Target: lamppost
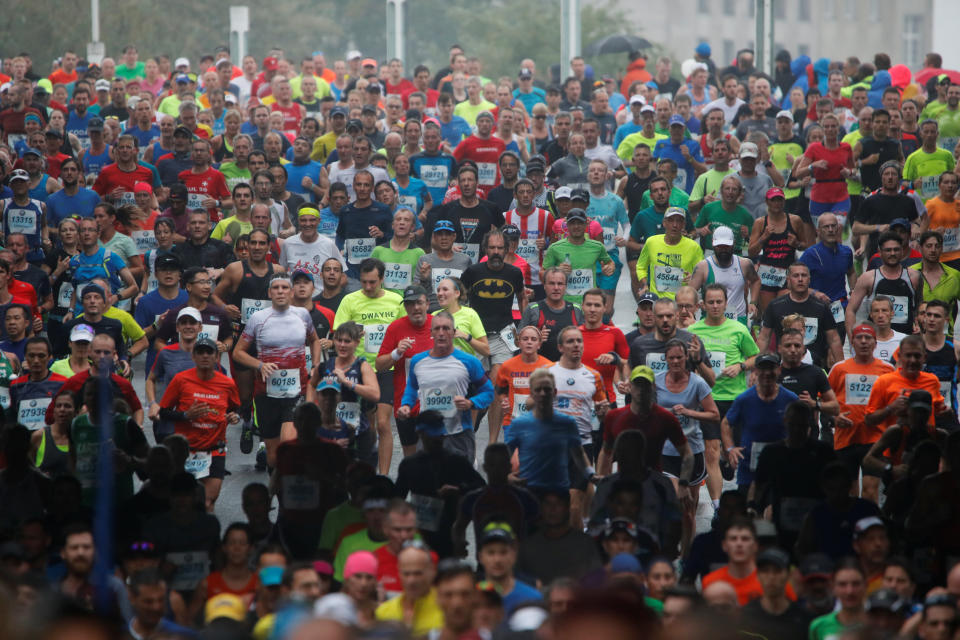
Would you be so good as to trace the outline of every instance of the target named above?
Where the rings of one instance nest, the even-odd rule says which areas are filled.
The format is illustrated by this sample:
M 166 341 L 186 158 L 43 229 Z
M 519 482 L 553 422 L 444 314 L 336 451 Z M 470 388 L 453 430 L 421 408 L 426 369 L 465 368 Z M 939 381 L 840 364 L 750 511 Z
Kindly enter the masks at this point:
M 406 0 L 386 0 L 386 27 L 387 59 L 397 58 L 405 63 L 405 24 Z

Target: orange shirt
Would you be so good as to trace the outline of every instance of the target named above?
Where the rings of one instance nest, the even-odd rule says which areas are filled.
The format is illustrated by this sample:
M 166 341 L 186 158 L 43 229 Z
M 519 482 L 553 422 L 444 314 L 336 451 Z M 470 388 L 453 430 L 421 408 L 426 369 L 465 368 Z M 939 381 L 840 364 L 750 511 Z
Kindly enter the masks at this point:
M 840 411 L 852 421 L 854 426 L 847 428 L 837 427 L 834 431 L 834 448 L 840 449 L 856 444 L 871 444 L 879 439 L 882 429 L 878 426 L 868 427 L 864 421 L 871 392 L 875 382 L 880 376 L 894 372 L 893 365 L 875 358 L 868 364 L 858 364 L 852 357 L 836 364 L 830 371 L 828 380 L 840 404 Z
M 745 578 L 738 578 L 731 576 L 727 565 L 706 575 L 702 580 L 702 588 L 705 589 L 714 582 L 726 582 L 733 586 L 736 592 L 740 606 L 744 606 L 749 602 L 763 595 L 762 587 L 757 577 L 756 569 Z M 786 594 L 789 600 L 796 602 L 797 596 L 789 582 L 786 587 Z
M 940 391 L 940 381 L 933 373 L 920 372 L 916 379 L 910 379 L 903 376 L 900 368 L 895 371 L 882 375 L 874 382 L 865 414 L 872 413 L 890 405 L 901 395 L 915 389 L 925 389 L 932 395 L 934 409 L 927 424 L 934 425 L 935 414 L 944 407 L 944 399 Z M 881 433 L 896 422 L 898 417 L 892 415 L 876 428 Z
M 938 195 L 926 201 L 927 212 L 929 220 L 929 229 L 938 231 L 944 235 L 944 243 L 943 252 L 940 258 L 940 262 L 947 262 L 960 258 L 960 233 L 958 229 L 960 225 L 960 199 L 948 203 L 941 200 Z
M 72 72 L 68 73 L 61 69 L 57 69 L 47 77 L 53 85 L 60 84 L 69 84 L 78 80 L 78 73 L 75 68 Z
M 514 356 L 502 364 L 495 381 L 496 390 L 507 390 L 510 408 L 505 414 L 502 422 L 503 426 L 509 425 L 513 417 L 529 412 L 525 410 L 525 402 L 529 392 L 529 377 L 537 369 L 551 366 L 553 362 L 538 354 L 536 362 L 529 364 L 523 361 L 521 355 Z
M 175 422 L 175 431 L 187 438 L 191 451 L 213 451 L 217 455 L 224 455 L 223 450 L 226 439 L 227 412 L 237 409 L 240 405 L 237 386 L 232 379 L 221 373 L 215 371 L 212 379 L 202 380 L 198 377 L 196 369 L 189 369 L 179 373 L 171 380 L 159 404 L 164 408 L 186 411 L 196 404 L 205 403 L 211 406 L 214 411 L 196 420 Z

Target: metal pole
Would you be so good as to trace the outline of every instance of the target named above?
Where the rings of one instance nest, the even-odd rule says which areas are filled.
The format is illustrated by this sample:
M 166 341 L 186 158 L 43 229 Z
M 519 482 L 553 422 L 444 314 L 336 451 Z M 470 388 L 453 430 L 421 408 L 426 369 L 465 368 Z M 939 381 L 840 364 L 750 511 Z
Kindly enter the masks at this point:
M 91 19 L 92 37 L 91 41 L 94 43 L 100 42 L 99 5 L 99 0 L 91 0 Z
M 395 58 L 405 61 L 405 4 L 406 0 L 387 0 L 386 5 L 386 12 L 387 22 L 386 27 L 387 55 L 388 59 Z
M 571 73 L 570 60 L 580 55 L 581 50 L 580 33 L 580 0 L 561 0 L 561 45 L 560 82 Z
M 232 6 L 229 8 L 230 26 L 230 43 L 232 58 L 235 64 L 243 60 L 247 53 L 247 36 L 249 29 L 249 10 L 248 6 Z
M 755 28 L 756 32 L 755 61 L 756 68 L 772 76 L 774 72 L 774 6 L 774 0 L 755 0 Z

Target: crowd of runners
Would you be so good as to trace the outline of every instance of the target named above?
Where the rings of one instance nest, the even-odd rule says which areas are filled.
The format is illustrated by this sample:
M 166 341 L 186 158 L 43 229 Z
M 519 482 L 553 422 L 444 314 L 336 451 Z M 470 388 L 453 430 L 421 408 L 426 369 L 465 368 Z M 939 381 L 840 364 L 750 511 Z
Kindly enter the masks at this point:
M 235 61 L 225 46 L 199 60 L 161 55 L 144 59 L 133 45 L 95 65 L 67 49 L 48 74 L 25 53 L 4 59 L 0 79 L 0 407 L 0 638 L 299 640 L 426 637 L 439 640 L 701 638 L 950 640 L 960 637 L 960 462 L 955 331 L 960 293 L 960 76 L 934 52 L 914 71 L 878 52 L 871 60 L 777 56 L 773 76 L 756 69 L 750 49 L 718 62 L 704 42 L 681 65 L 631 52 L 625 74 L 600 77 L 578 56 L 566 77 L 550 77 L 525 58 L 509 76 L 487 78 L 481 60 L 456 45 L 440 69 L 363 56 L 272 51 Z M 217 506 L 229 477 L 228 440 L 261 478 L 238 489 L 244 521 L 220 521 Z M 637 310 L 631 323 L 612 322 L 626 305 Z

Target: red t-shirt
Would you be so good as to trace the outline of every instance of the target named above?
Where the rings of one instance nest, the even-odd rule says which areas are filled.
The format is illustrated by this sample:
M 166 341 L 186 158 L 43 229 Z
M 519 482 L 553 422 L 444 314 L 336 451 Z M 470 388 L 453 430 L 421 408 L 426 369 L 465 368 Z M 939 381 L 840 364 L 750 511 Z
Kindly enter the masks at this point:
M 145 182 L 153 186 L 154 179 L 152 171 L 146 167 L 139 165 L 132 171 L 122 171 L 116 163 L 112 163 L 102 168 L 93 186 L 93 190 L 103 197 L 107 197 L 116 187 L 123 187 L 125 194 L 122 200 L 132 202 L 134 201 L 134 187 L 137 182 Z
M 111 374 L 111 384 L 119 390 L 122 397 L 126 402 L 130 410 L 131 415 L 136 412 L 141 410 L 142 406 L 138 396 L 131 383 L 124 378 L 116 374 Z M 91 371 L 87 370 L 69 377 L 62 387 L 58 390 L 56 395 L 63 391 L 70 391 L 75 393 L 81 390 L 83 385 L 90 376 Z M 47 408 L 45 419 L 46 424 L 53 424 L 54 403 L 51 403 Z
M 78 73 L 75 68 L 72 72 L 68 73 L 61 69 L 57 69 L 47 77 L 53 86 L 59 83 L 65 84 L 69 84 L 77 81 L 78 77 Z
M 44 155 L 47 165 L 47 173 L 53 178 L 58 179 L 60 174 L 60 170 L 62 162 L 71 157 L 66 154 L 59 152 L 52 156 L 48 155 Z
M 201 173 L 196 173 L 191 169 L 184 170 L 178 174 L 179 181 L 185 184 L 188 190 L 188 209 L 201 208 L 201 202 L 208 197 L 218 200 L 229 199 L 231 194 L 228 188 L 223 174 L 217 170 L 211 167 Z M 216 207 L 208 209 L 212 220 L 219 221 L 220 217 Z
M 852 165 L 852 148 L 848 143 L 840 142 L 838 147 L 834 149 L 828 149 L 822 143 L 816 142 L 807 147 L 804 155 L 812 161 L 824 160 L 828 162 L 828 169 L 814 169 L 812 174 L 815 180 L 811 192 L 811 201 L 826 203 L 840 202 L 848 197 L 847 183 L 841 174 L 841 169 Z
M 615 352 L 624 360 L 629 359 L 629 347 L 622 331 L 617 327 L 610 325 L 603 325 L 596 329 L 587 329 L 583 324 L 579 328 L 583 336 L 584 346 L 582 360 L 585 364 L 599 372 L 602 376 L 606 393 L 610 402 L 615 402 L 616 396 L 613 381 L 615 372 L 619 369 L 619 365 L 613 363 L 604 365 L 598 364 L 595 359 L 604 353 Z
M 405 98 L 410 93 L 416 91 L 416 87 L 409 79 L 401 78 L 400 82 L 396 84 L 391 84 L 389 80 L 385 80 L 386 93 L 387 95 L 398 94 Z
M 378 562 L 377 573 L 376 577 L 379 584 L 386 593 L 388 599 L 402 593 L 403 589 L 399 574 L 397 556 L 389 549 L 387 545 L 384 545 L 372 552 Z M 438 561 L 438 557 L 435 552 L 430 551 L 432 561 L 435 567 Z
M 435 109 L 439 95 L 439 90 L 429 88 L 423 92 L 426 96 L 426 107 Z M 409 94 L 418 91 L 414 86 L 414 90 L 403 94 L 404 109 L 409 109 Z
M 498 164 L 500 156 L 506 149 L 505 141 L 493 136 L 487 139 L 482 139 L 475 135 L 471 135 L 460 142 L 452 153 L 459 164 L 464 160 L 470 160 L 476 163 L 478 168 L 478 191 L 485 199 L 489 191 L 500 183 L 501 178 Z
M 295 136 L 299 131 L 302 116 L 301 112 L 302 106 L 296 102 L 287 107 L 283 107 L 275 102 L 270 107 L 272 112 L 279 112 L 283 114 L 284 118 L 283 133 L 287 135 L 291 134 Z
M 394 413 L 399 409 L 405 387 L 407 375 L 407 361 L 415 355 L 421 352 L 430 350 L 434 344 L 431 334 L 432 316 L 428 314 L 423 327 L 414 327 L 407 315 L 393 321 L 388 326 L 377 356 L 389 354 L 398 347 L 401 340 L 405 338 L 413 339 L 413 344 L 394 365 L 393 370 L 394 402 Z M 417 407 L 414 407 L 414 415 Z
M 159 404 L 162 408 L 186 411 L 198 403 L 206 403 L 214 409 L 206 416 L 190 421 L 176 421 L 175 426 L 176 433 L 186 436 L 192 451 L 214 451 L 214 455 L 225 455 L 224 447 L 226 438 L 227 413 L 239 407 L 240 403 L 238 390 L 234 380 L 221 373 L 215 372 L 210 380 L 200 380 L 196 368 L 183 371 L 175 375 L 168 385 Z
M 646 437 L 646 463 L 651 468 L 661 471 L 661 456 L 664 444 L 667 439 L 679 450 L 687 441 L 679 422 L 673 414 L 657 405 L 653 405 L 649 416 L 643 419 L 632 412 L 630 405 L 609 411 L 602 422 L 604 448 L 612 449 L 617 436 L 628 429 L 640 429 Z

